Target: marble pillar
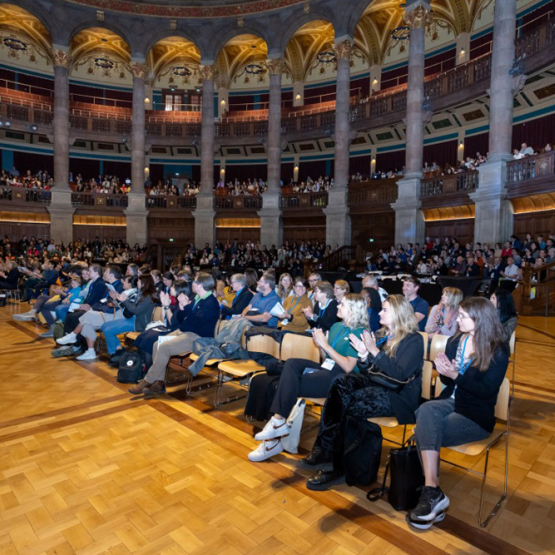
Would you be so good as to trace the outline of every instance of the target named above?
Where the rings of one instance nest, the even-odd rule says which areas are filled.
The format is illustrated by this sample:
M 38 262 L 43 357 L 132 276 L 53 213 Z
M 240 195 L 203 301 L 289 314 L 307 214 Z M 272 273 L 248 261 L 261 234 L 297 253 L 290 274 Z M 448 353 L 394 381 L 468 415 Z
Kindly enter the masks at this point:
M 132 64 L 133 84 L 133 102 L 131 144 L 132 161 L 131 166 L 131 189 L 128 195 L 128 206 L 125 212 L 126 216 L 126 240 L 131 245 L 138 243 L 142 245 L 148 242 L 148 212 L 145 205 L 145 198 L 144 183 L 146 178 L 145 173 L 145 122 L 146 118 L 145 109 L 145 80 L 147 73 L 147 67 L 143 60 Z
M 335 128 L 334 138 L 335 144 L 335 160 L 334 187 L 328 192 L 328 205 L 324 212 L 326 216 L 326 243 L 334 249 L 351 244 L 351 226 L 348 203 L 349 161 L 350 144 L 352 139 L 350 124 L 350 65 L 352 46 L 352 41 L 348 39 L 334 44 L 334 51 L 337 62 Z
M 50 229 L 50 236 L 57 242 L 62 242 L 66 245 L 73 240 L 73 217 L 74 209 L 71 203 L 71 192 L 69 185 L 69 74 L 71 63 L 67 48 L 59 47 L 54 47 L 51 52 L 54 65 L 54 97 L 53 132 L 54 160 L 54 185 L 51 203 L 48 208 L 51 222 Z
M 496 242 L 502 242 L 508 239 L 512 233 L 513 225 L 512 205 L 506 199 L 506 162 L 511 159 L 514 87 L 513 76 L 509 73 L 513 66 L 515 53 L 516 0 L 502 0 L 495 3 L 490 96 L 489 154 L 488 162 L 479 167 L 479 186 L 471 196 L 476 208 L 474 236 L 474 240 L 492 245 Z
M 218 75 L 214 64 L 204 64 L 199 67 L 202 80 L 202 114 L 201 137 L 201 187 L 200 192 L 197 196 L 197 205 L 193 214 L 195 219 L 195 246 L 202 249 L 207 241 L 211 246 L 215 243 L 214 180 L 214 158 L 215 138 L 214 115 L 214 100 L 215 80 Z
M 283 234 L 283 227 L 281 213 L 281 154 L 282 150 L 281 137 L 281 83 L 284 64 L 282 59 L 274 58 L 267 60 L 265 64 L 269 74 L 270 82 L 268 126 L 268 132 L 266 144 L 267 160 L 267 189 L 263 196 L 263 207 L 258 213 L 260 220 L 261 232 L 260 241 L 261 245 L 266 245 L 269 249 L 273 244 L 278 248 L 282 244 Z
M 406 152 L 405 175 L 398 183 L 398 197 L 396 202 L 391 205 L 395 211 L 395 244 L 402 244 L 418 242 L 422 243 L 425 233 L 423 216 L 421 211 L 420 190 L 420 183 L 423 165 L 424 106 L 425 28 L 430 16 L 430 5 L 422 0 L 417 1 L 407 5 L 404 20 L 410 28 L 406 117 Z

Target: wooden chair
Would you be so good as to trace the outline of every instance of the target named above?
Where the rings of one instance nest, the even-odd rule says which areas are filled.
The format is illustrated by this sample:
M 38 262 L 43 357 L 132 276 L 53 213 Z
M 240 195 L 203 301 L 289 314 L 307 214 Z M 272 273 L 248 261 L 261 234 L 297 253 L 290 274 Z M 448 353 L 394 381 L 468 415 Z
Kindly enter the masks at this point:
M 162 307 L 158 306 L 154 308 L 151 319 L 151 322 L 161 321 L 162 319 L 163 311 Z M 132 344 L 136 339 L 142 332 L 128 332 L 124 334 L 125 341 Z
M 483 440 L 452 447 L 443 448 L 450 450 L 469 456 L 476 456 L 481 455 L 485 450 L 486 454 L 485 463 L 483 472 L 479 472 L 471 468 L 462 466 L 442 458 L 442 461 L 475 474 L 482 476 L 482 481 L 480 495 L 480 505 L 478 519 L 480 527 L 486 527 L 491 519 L 498 511 L 502 503 L 506 499 L 508 488 L 508 467 L 509 445 L 510 398 L 510 383 L 508 378 L 505 378 L 500 389 L 495 409 L 495 415 L 498 423 L 491 436 Z M 505 455 L 504 490 L 500 498 L 487 518 L 484 521 L 482 517 L 483 509 L 483 500 L 488 468 L 490 449 L 498 443 L 504 437 L 506 438 Z
M 320 353 L 318 348 L 314 342 L 312 336 L 306 336 L 292 333 L 288 333 L 283 336 L 280 354 L 280 360 L 285 361 L 291 358 L 298 358 L 310 360 L 317 363 L 320 363 Z
M 424 360 L 428 360 L 428 353 L 429 337 L 427 333 L 425 332 L 419 332 L 423 339 L 424 343 Z
M 241 379 L 251 377 L 256 373 L 265 371 L 265 367 L 255 362 L 254 360 L 249 359 L 247 360 L 241 360 L 223 361 L 218 364 L 218 372 L 217 385 L 214 406 L 218 407 L 230 402 L 246 397 L 246 395 L 240 396 L 228 397 L 224 403 L 222 399 L 223 385 L 226 377 L 231 377 L 231 379 Z M 280 344 L 271 337 L 267 335 L 255 335 L 248 338 L 246 347 L 249 352 L 253 352 L 264 353 L 273 356 L 278 359 L 280 358 Z
M 438 334 L 434 334 L 432 337 L 429 350 L 429 355 L 428 360 L 434 362 L 437 356 L 441 352 L 445 352 L 445 349 L 450 336 L 442 335 Z
M 422 387 L 421 394 L 422 398 L 429 400 L 431 399 L 432 379 L 432 371 L 433 369 L 431 361 L 424 361 L 422 376 Z M 400 425 L 396 417 L 392 416 L 390 417 L 384 417 L 368 418 L 368 421 L 377 424 L 382 427 L 394 429 Z M 403 435 L 401 443 L 384 437 L 385 440 L 398 445 L 404 445 L 406 438 L 407 423 L 403 427 Z

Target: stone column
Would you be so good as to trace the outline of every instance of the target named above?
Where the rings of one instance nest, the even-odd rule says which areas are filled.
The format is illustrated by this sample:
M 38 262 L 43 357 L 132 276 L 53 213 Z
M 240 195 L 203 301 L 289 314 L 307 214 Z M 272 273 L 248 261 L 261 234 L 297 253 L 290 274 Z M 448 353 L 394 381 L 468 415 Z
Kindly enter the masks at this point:
M 197 197 L 197 207 L 193 214 L 195 219 L 195 243 L 198 248 L 202 248 L 207 241 L 212 246 L 215 241 L 215 222 L 214 199 L 214 152 L 215 142 L 214 119 L 214 88 L 217 75 L 216 65 L 206 63 L 200 66 L 200 74 L 202 78 L 202 116 L 201 139 L 201 189 Z
M 492 60 L 491 65 L 490 100 L 489 151 L 488 162 L 479 168 L 479 188 L 470 196 L 475 203 L 475 219 L 474 240 L 492 245 L 506 240 L 512 233 L 513 222 L 512 205 L 506 199 L 506 162 L 511 159 L 514 90 L 516 85 L 513 76 L 509 73 L 514 64 L 515 50 L 516 10 L 516 0 L 504 0 L 495 2 Z
M 281 83 L 284 64 L 282 59 L 278 58 L 267 59 L 265 66 L 269 74 L 270 84 L 268 124 L 268 132 L 266 144 L 267 160 L 267 189 L 263 196 L 263 206 L 259 212 L 261 231 L 260 241 L 261 245 L 265 245 L 269 248 L 274 244 L 278 249 L 283 240 L 283 225 L 281 215 L 281 190 L 280 186 L 281 174 L 281 154 L 282 150 L 281 137 Z
M 334 52 L 336 56 L 337 64 L 336 98 L 335 131 L 334 137 L 335 145 L 335 160 L 334 187 L 328 192 L 328 207 L 323 211 L 326 215 L 326 242 L 334 249 L 351 244 L 351 226 L 348 203 L 349 159 L 350 144 L 352 139 L 350 127 L 350 65 L 352 45 L 352 40 L 348 38 L 334 44 Z
M 148 242 L 148 212 L 145 206 L 145 195 L 144 190 L 146 157 L 145 156 L 145 80 L 148 70 L 144 61 L 137 61 L 132 64 L 133 84 L 133 96 L 131 146 L 132 159 L 131 178 L 132 183 L 128 198 L 128 207 L 125 212 L 127 221 L 126 234 L 127 242 L 132 245 L 136 243 L 142 245 Z
M 71 192 L 69 186 L 69 148 L 70 144 L 69 129 L 69 74 L 71 63 L 68 48 L 54 46 L 52 50 L 52 58 L 54 66 L 54 107 L 53 130 L 54 162 L 54 187 L 52 191 L 52 200 L 48 209 L 51 221 L 50 230 L 51 237 L 57 242 L 62 242 L 66 245 L 73 240 L 73 217 L 74 209 L 71 203 Z
M 424 222 L 423 215 L 420 209 L 420 181 L 422 176 L 423 160 L 423 142 L 425 114 L 424 105 L 425 28 L 430 16 L 430 4 L 423 0 L 416 0 L 407 6 L 404 20 L 410 28 L 410 35 L 406 116 L 406 157 L 404 178 L 398 181 L 398 197 L 396 202 L 391 205 L 395 211 L 395 244 L 405 244 L 409 242 L 417 242 L 422 243 L 424 236 Z

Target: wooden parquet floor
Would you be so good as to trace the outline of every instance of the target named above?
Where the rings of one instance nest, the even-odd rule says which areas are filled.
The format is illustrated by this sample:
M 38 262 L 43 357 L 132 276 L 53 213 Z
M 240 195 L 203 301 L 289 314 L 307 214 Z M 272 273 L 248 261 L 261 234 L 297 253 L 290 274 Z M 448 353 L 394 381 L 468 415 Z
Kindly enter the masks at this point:
M 298 456 L 283 455 L 262 464 L 251 464 L 245 456 L 254 447 L 253 426 L 242 417 L 242 400 L 217 411 L 211 407 L 214 388 L 202 389 L 189 398 L 179 387 L 154 400 L 133 399 L 103 360 L 89 364 L 51 358 L 52 340 L 35 340 L 41 329 L 34 324 L 14 322 L 11 316 L 18 305 L 0 309 L 0 376 L 3 392 L 0 401 L 0 555 L 66 555 L 133 554 L 220 555 L 319 554 L 342 555 L 542 554 L 555 553 L 555 382 L 552 377 L 555 348 L 555 322 L 541 318 L 523 318 L 517 332 L 517 395 L 512 407 L 508 500 L 486 530 L 477 526 L 480 478 L 448 465 L 442 465 L 442 486 L 452 500 L 446 521 L 428 531 L 416 533 L 408 529 L 403 513 L 396 513 L 385 500 L 369 504 L 362 489 L 340 486 L 329 492 L 311 492 L 304 487 L 308 473 L 298 467 Z M 503 448 L 494 451 L 486 500 L 490 506 L 503 481 Z M 450 455 L 449 459 L 482 468 L 484 461 Z M 303 435 L 302 447 L 310 449 L 315 431 Z M 385 442 L 383 460 L 389 450 Z

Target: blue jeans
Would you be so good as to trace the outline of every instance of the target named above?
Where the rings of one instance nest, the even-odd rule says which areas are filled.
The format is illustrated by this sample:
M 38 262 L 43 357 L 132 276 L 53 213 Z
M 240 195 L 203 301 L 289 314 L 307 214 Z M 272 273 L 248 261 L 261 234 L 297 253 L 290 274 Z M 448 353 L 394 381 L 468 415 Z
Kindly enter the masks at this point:
M 462 415 L 454 412 L 455 402 L 453 398 L 448 399 L 427 401 L 416 410 L 416 420 L 415 439 L 419 451 L 430 450 L 439 452 L 441 447 L 455 446 L 484 439 L 492 435 L 473 421 Z
M 135 331 L 135 315 L 130 318 L 121 318 L 104 323 L 100 328 L 105 337 L 108 353 L 111 355 L 115 353 L 117 349 L 122 347 L 122 346 L 117 336 L 122 333 Z
M 59 304 L 55 309 L 56 316 L 56 320 L 60 320 L 63 322 L 67 316 L 69 312 L 69 310 L 70 304 Z

